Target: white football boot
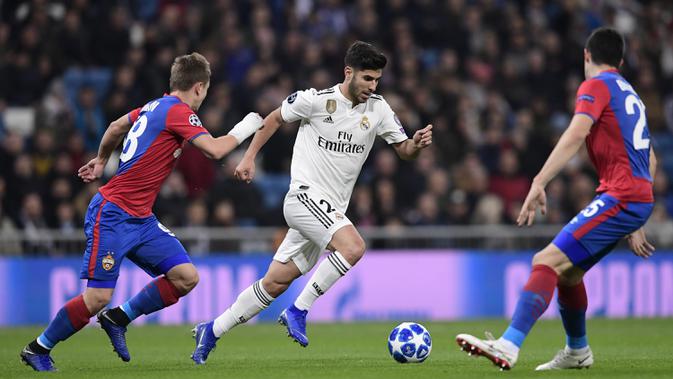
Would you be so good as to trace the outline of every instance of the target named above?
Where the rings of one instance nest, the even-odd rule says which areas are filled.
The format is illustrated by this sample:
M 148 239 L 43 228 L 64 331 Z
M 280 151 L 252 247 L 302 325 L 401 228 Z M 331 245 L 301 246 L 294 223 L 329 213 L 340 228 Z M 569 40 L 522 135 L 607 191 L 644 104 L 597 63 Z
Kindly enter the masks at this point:
M 577 369 L 588 368 L 594 363 L 593 355 L 591 349 L 587 347 L 586 351 L 579 353 L 566 348 L 558 351 L 552 360 L 536 367 L 535 371 L 540 371 L 564 369 Z
M 491 333 L 487 332 L 485 334 L 487 338 L 483 340 L 468 334 L 460 334 L 456 336 L 456 340 L 461 349 L 471 356 L 483 356 L 489 359 L 501 370 L 508 370 L 512 368 L 518 359 L 518 351 L 507 347 L 501 340 L 494 339 Z

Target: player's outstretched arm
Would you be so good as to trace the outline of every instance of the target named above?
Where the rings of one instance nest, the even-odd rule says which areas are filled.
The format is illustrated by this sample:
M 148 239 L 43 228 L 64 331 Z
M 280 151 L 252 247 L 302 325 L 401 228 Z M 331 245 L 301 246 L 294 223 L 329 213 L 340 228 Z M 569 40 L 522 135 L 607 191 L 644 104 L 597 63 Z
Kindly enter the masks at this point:
M 97 179 L 102 175 L 104 168 L 112 153 L 121 142 L 123 138 L 130 129 L 132 124 L 129 119 L 129 115 L 124 115 L 111 123 L 103 135 L 99 148 L 97 157 L 90 161 L 78 170 L 78 175 L 86 184 Z
M 413 138 L 393 145 L 394 148 L 399 157 L 404 160 L 412 160 L 417 158 L 421 150 L 431 145 L 432 143 L 432 125 L 427 125 L 426 127 L 415 132 Z
M 253 138 L 241 161 L 237 166 L 234 173 L 237 178 L 246 182 L 249 183 L 254 179 L 255 171 L 255 159 L 258 153 L 265 144 L 284 122 L 282 118 L 280 108 L 277 108 L 264 119 L 262 126 Z
M 193 139 L 191 143 L 201 151 L 205 155 L 209 158 L 217 160 L 221 159 L 232 151 L 241 143 L 251 135 L 255 133 L 262 125 L 262 118 L 256 113 L 252 112 L 247 115 L 233 127 L 227 135 L 216 138 L 214 138 L 209 134 L 202 134 Z
M 525 224 L 529 226 L 533 224 L 537 208 L 541 208 L 542 214 L 546 214 L 546 200 L 545 187 L 560 171 L 577 152 L 584 142 L 591 129 L 594 120 L 584 114 L 575 114 L 571 121 L 569 126 L 563 134 L 540 171 L 534 179 L 517 220 L 517 224 L 521 226 Z

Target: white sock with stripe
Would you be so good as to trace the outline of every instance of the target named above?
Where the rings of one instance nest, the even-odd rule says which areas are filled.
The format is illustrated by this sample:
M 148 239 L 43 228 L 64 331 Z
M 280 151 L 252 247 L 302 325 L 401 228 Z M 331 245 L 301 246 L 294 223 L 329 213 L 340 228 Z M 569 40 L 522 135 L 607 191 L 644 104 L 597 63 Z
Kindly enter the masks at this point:
M 317 298 L 325 293 L 336 281 L 347 273 L 351 266 L 339 252 L 336 251 L 331 253 L 322 261 L 313 275 L 307 283 L 305 287 L 294 303 L 295 307 L 301 310 L 308 310 Z
M 244 323 L 268 307 L 275 299 L 266 292 L 261 284 L 261 279 L 254 283 L 249 287 L 240 293 L 236 301 L 224 312 L 214 320 L 213 331 L 216 337 L 220 337 L 224 333 L 228 331 L 237 325 Z

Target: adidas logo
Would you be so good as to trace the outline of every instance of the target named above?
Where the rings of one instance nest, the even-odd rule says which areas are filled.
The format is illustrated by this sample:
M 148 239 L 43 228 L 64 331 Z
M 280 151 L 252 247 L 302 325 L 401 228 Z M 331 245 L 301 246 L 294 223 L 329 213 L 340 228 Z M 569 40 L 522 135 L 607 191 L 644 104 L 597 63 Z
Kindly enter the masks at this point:
M 331 117 L 332 116 L 328 116 L 321 121 L 324 123 L 328 123 L 332 124 L 334 123 Z

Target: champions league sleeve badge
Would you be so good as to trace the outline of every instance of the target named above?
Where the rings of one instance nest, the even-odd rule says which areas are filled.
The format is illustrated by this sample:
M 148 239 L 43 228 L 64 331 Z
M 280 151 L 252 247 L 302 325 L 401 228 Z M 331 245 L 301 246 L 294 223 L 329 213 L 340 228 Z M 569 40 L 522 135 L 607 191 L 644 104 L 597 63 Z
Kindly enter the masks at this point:
M 196 114 L 192 113 L 192 115 L 191 113 L 188 120 L 190 124 L 191 125 L 197 127 L 202 126 L 202 123 L 199 118 Z

